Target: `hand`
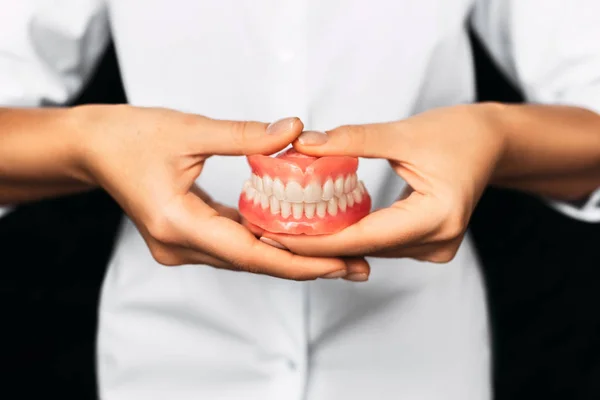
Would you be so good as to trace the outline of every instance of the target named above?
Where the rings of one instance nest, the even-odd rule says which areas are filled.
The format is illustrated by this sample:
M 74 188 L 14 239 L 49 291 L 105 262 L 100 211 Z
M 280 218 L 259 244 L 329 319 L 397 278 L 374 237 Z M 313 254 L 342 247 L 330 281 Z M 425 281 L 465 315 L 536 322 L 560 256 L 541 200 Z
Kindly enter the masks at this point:
M 364 261 L 346 261 L 336 258 L 320 258 L 299 256 L 263 243 L 239 223 L 240 217 L 236 210 L 217 203 L 193 183 L 202 171 L 205 160 L 212 155 L 268 154 L 283 149 L 302 132 L 302 123 L 296 118 L 285 119 L 269 126 L 263 123 L 223 121 L 162 109 L 141 108 L 126 106 L 86 106 L 74 110 L 80 144 L 78 154 L 80 180 L 101 186 L 115 198 L 137 226 L 155 259 L 163 265 L 205 264 L 224 269 L 240 270 L 298 280 L 312 279 L 329 274 L 337 276 L 346 274 L 347 264 L 363 267 Z
M 398 122 L 379 124 L 340 127 L 326 133 L 308 132 L 300 136 L 293 146 L 300 152 L 313 156 L 342 155 L 388 159 L 392 168 L 410 185 L 410 191 L 389 207 L 375 211 L 357 223 L 332 236 L 306 237 L 265 233 L 263 237 L 273 240 L 297 254 L 316 256 L 348 256 L 405 257 L 439 263 L 448 262 L 455 256 L 466 230 L 472 212 L 503 153 L 505 139 L 492 128 L 493 122 L 486 110 L 489 105 L 467 105 L 433 110 Z

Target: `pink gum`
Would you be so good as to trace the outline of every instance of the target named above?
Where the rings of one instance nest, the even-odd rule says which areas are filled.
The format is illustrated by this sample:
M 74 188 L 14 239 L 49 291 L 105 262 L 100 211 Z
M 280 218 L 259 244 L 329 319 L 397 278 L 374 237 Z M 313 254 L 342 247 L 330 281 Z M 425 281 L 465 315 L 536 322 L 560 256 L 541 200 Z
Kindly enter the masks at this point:
M 247 157 L 250 166 L 253 172 L 259 176 L 269 175 L 272 179 L 277 178 L 281 179 L 284 183 L 288 181 L 295 181 L 304 186 L 316 180 L 322 183 L 328 178 L 336 179 L 339 176 L 345 176 L 356 173 L 358 166 L 358 158 L 345 156 L 328 156 L 319 158 L 293 154 L 288 154 L 281 157 L 273 157 L 261 155 L 252 155 Z

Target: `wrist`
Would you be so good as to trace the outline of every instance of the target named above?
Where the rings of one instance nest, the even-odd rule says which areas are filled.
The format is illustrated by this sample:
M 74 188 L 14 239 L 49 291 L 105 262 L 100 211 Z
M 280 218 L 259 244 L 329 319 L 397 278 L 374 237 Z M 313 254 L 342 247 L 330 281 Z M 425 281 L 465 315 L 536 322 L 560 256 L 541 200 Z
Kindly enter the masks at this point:
M 483 103 L 478 103 L 472 106 L 474 109 L 483 132 L 487 133 L 487 139 L 492 145 L 495 151 L 495 156 L 493 159 L 494 165 L 490 179 L 490 183 L 494 183 L 496 180 L 503 179 L 510 170 L 509 162 L 510 154 L 511 130 L 508 128 L 512 106 L 506 104 L 494 102 L 485 102 Z

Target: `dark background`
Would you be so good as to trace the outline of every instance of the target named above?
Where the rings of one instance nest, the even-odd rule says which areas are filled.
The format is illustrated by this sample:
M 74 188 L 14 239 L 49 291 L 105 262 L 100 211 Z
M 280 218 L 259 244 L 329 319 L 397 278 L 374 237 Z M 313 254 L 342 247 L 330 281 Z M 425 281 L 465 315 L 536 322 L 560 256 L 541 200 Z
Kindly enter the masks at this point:
M 600 399 L 600 289 L 600 224 L 593 225 L 572 220 L 553 211 L 533 197 L 510 191 L 490 189 L 484 195 L 472 219 L 472 230 L 484 266 L 494 338 L 494 372 L 495 398 L 499 400 L 542 399 Z M 95 398 L 94 351 L 98 294 L 121 214 L 120 210 L 110 198 L 100 191 L 21 206 L 0 222 L 0 386 L 4 393 L 15 393 L 8 398 L 23 399 L 57 396 L 82 400 Z M 112 46 L 107 52 L 93 80 L 75 103 L 117 103 L 126 102 Z M 521 98 L 502 78 L 475 42 L 479 100 L 518 102 Z

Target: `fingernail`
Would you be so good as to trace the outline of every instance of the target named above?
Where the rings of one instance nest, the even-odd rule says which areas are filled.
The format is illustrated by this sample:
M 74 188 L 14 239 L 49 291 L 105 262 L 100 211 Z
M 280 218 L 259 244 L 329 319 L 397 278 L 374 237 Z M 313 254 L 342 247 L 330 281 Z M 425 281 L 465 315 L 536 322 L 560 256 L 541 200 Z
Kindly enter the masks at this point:
M 268 126 L 266 129 L 266 133 L 269 135 L 278 135 L 286 132 L 292 129 L 298 118 L 291 117 L 287 118 L 281 119 L 270 124 Z
M 325 275 L 321 276 L 321 278 L 326 279 L 334 279 L 341 278 L 346 276 L 347 272 L 346 270 L 340 270 L 338 271 L 332 272 Z
M 287 250 L 287 248 L 281 244 L 276 241 L 269 238 L 263 237 L 261 237 L 260 240 L 265 243 L 272 246 L 280 249 Z
M 298 138 L 298 142 L 302 145 L 306 145 L 310 146 L 317 145 L 321 145 L 327 142 L 328 136 L 326 133 L 318 131 L 306 131 L 301 134 Z
M 368 274 L 364 273 L 354 273 L 344 277 L 344 279 L 355 282 L 363 282 L 368 280 Z

